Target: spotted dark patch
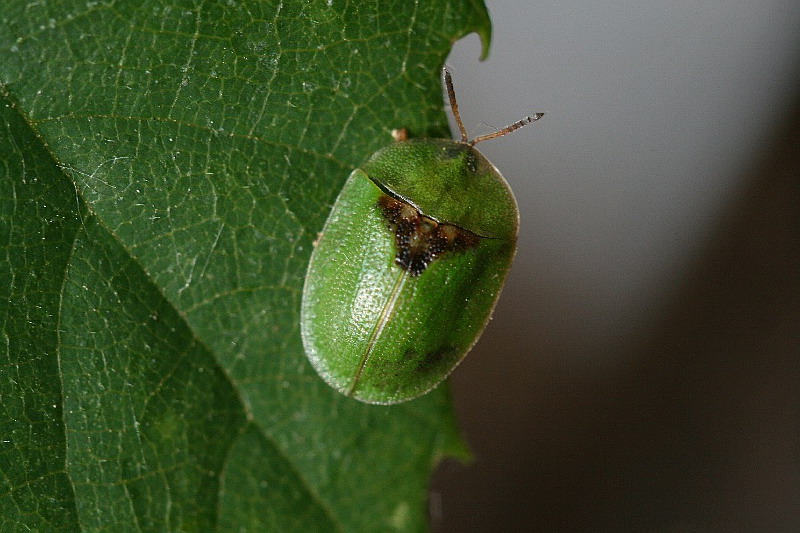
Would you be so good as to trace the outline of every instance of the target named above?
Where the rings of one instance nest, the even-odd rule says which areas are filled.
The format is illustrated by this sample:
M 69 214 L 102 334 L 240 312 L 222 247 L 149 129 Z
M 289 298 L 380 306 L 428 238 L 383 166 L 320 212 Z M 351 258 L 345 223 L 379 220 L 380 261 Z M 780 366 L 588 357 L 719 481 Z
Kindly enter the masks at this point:
M 425 374 L 437 372 L 441 366 L 448 365 L 458 351 L 454 346 L 443 346 L 437 350 L 427 354 L 423 357 L 420 357 L 416 354 L 410 351 L 406 352 L 406 358 L 417 358 L 417 374 Z
M 413 276 L 418 276 L 436 259 L 446 253 L 461 252 L 477 246 L 481 238 L 473 233 L 451 224 L 437 222 L 421 213 L 409 204 L 385 194 L 379 198 L 378 205 L 395 236 L 396 250 L 395 263 L 407 271 Z
M 466 165 L 469 172 L 475 173 L 478 171 L 478 167 L 479 163 L 477 157 L 471 152 L 467 154 L 466 161 Z
M 388 390 L 393 389 L 402 390 L 402 384 L 414 381 L 422 383 L 429 383 L 431 379 L 441 375 L 448 368 L 452 366 L 462 352 L 457 347 L 450 345 L 445 345 L 429 353 L 424 354 L 411 350 L 406 350 L 401 360 L 390 360 L 374 361 L 372 367 L 373 374 L 371 378 L 383 388 Z
M 461 143 L 455 143 L 445 148 L 441 155 L 442 159 L 448 160 L 463 157 L 465 158 L 464 163 L 465 167 L 468 171 L 473 173 L 477 172 L 479 164 L 476 154 L 468 145 Z
M 454 159 L 461 156 L 467 149 L 467 145 L 455 143 L 454 144 L 450 144 L 444 148 L 442 158 L 446 160 L 449 159 Z

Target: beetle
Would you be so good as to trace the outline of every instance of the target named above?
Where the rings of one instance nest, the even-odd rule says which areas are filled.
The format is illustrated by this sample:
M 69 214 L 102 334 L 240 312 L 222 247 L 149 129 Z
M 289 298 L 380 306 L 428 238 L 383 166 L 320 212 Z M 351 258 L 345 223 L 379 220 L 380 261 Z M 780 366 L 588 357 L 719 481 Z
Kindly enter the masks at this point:
M 499 171 L 475 148 L 475 144 L 507 134 L 540 119 L 544 113 L 536 113 L 495 132 L 469 140 L 458 109 L 450 73 L 442 69 L 452 111 L 461 134 L 460 140 L 436 139 L 408 139 L 403 129 L 396 137 L 397 141 L 378 151 L 350 175 L 333 206 L 312 253 L 305 278 L 301 308 L 301 335 L 307 357 L 317 372 L 332 388 L 359 401 L 374 404 L 392 404 L 410 400 L 431 390 L 449 375 L 475 344 L 491 316 L 515 255 L 519 216 L 515 197 Z

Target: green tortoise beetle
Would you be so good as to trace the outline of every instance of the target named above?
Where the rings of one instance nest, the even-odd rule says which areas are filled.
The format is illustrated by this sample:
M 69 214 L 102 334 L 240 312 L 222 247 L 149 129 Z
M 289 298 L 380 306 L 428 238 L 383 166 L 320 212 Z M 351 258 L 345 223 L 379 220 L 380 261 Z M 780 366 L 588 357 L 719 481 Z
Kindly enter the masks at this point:
M 305 280 L 301 309 L 301 334 L 306 353 L 315 370 L 333 388 L 364 403 L 391 404 L 410 400 L 429 391 L 446 378 L 474 345 L 491 316 L 515 254 L 519 220 L 515 197 L 499 172 L 473 145 L 505 135 L 543 117 L 540 112 L 498 131 L 469 140 L 461 120 L 449 71 L 443 71 L 452 111 L 461 134 L 460 141 L 441 139 L 407 139 L 403 131 L 396 136 L 397 141 L 373 154 L 364 165 L 351 173 L 333 206 L 311 256 Z

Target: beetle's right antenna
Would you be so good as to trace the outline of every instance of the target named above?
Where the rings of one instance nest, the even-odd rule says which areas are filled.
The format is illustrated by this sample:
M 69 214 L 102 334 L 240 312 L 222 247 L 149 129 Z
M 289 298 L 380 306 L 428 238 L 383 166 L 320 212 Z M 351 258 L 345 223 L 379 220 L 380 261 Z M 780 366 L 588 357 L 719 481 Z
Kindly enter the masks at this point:
M 544 113 L 535 113 L 535 114 L 527 117 L 495 132 L 477 137 L 468 143 L 473 146 L 477 143 L 492 139 L 506 135 L 522 127 L 541 119 L 544 115 Z
M 446 87 L 453 114 L 461 134 L 461 138 L 462 142 L 468 142 L 468 135 L 461 119 L 455 95 L 452 79 L 449 71 L 444 66 L 443 70 Z

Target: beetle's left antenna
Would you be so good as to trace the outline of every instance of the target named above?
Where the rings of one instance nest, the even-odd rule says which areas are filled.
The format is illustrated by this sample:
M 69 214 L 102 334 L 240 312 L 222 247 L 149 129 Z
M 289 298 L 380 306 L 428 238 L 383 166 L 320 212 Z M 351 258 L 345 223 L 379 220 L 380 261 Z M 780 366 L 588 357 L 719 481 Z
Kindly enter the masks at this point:
M 449 71 L 444 66 L 443 70 L 445 82 L 450 103 L 453 114 L 460 131 L 462 142 L 468 142 L 468 135 L 461 119 L 455 95 L 452 79 Z

